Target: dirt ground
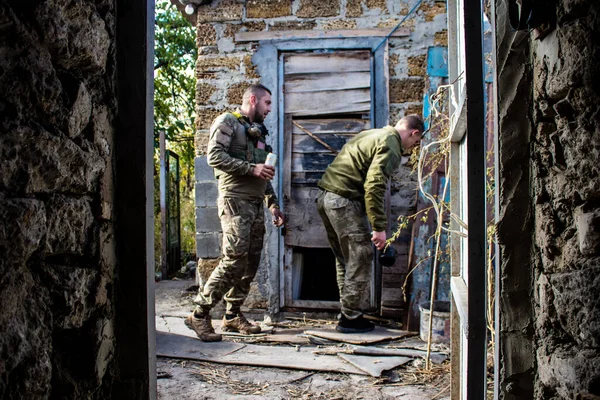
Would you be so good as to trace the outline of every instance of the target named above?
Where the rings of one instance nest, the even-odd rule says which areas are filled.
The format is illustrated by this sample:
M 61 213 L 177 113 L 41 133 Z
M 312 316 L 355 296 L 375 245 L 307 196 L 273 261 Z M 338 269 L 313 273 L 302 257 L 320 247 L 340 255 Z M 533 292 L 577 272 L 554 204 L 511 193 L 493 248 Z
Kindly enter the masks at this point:
M 408 399 L 421 400 L 450 399 L 449 384 L 449 361 L 433 366 L 430 371 L 425 370 L 424 359 L 415 359 L 407 364 L 384 372 L 381 377 L 344 373 L 226 364 L 158 356 L 157 361 L 158 399 L 341 399 Z M 190 280 L 168 280 L 157 282 L 155 295 L 156 299 L 156 318 L 158 331 L 170 331 L 168 321 L 181 321 L 194 307 L 192 301 L 195 296 L 194 281 Z M 335 323 L 334 319 L 306 319 L 290 317 L 273 323 L 278 331 L 285 329 L 295 332 Z M 266 346 L 300 346 L 292 343 L 260 343 L 248 338 L 224 337 L 224 340 L 246 343 L 250 342 Z M 411 337 L 412 347 L 425 348 L 425 344 L 417 338 Z M 247 310 L 246 315 L 261 323 L 259 314 Z M 223 313 L 217 309 L 212 322 L 219 331 L 218 316 Z M 302 347 L 311 346 L 317 349 L 317 344 L 303 344 Z M 448 350 L 443 346 L 437 346 L 433 350 Z M 392 344 L 402 345 L 400 341 Z

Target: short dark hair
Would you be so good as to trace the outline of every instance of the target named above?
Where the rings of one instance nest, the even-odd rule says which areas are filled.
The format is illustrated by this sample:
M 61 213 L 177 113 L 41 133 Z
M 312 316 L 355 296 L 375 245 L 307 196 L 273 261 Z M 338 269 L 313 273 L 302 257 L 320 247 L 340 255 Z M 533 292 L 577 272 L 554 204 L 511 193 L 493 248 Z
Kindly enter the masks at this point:
M 270 90 L 268 88 L 261 84 L 252 84 L 248 86 L 243 95 L 243 99 L 246 99 L 253 95 L 257 96 L 258 99 L 261 99 L 267 92 L 270 96 L 272 94 Z
M 410 115 L 404 116 L 400 121 L 404 123 L 405 128 L 411 130 L 415 129 L 421 131 L 419 132 L 424 132 L 425 128 L 423 119 L 418 115 L 416 114 L 412 114 Z

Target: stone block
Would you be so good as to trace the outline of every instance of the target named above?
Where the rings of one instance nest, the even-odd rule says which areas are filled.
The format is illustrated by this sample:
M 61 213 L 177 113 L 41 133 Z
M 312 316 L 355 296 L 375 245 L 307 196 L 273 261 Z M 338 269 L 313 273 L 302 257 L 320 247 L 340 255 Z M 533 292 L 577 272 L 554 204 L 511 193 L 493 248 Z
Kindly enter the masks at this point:
M 199 47 L 209 46 L 213 46 L 217 44 L 217 37 L 215 28 L 210 24 L 198 24 L 196 29 L 197 35 L 196 40 L 198 48 Z
M 403 20 L 403 16 L 402 18 L 390 18 L 384 19 L 375 26 L 378 28 L 394 28 Z M 402 23 L 402 27 L 407 28 L 408 28 L 412 31 L 415 27 L 416 21 L 414 18 L 409 18 Z
M 340 0 L 334 0 L 325 2 L 321 0 L 301 0 L 299 7 L 296 13 L 296 16 L 302 18 L 329 17 L 337 16 L 340 12 Z
M 238 70 L 239 68 L 241 59 L 237 56 L 224 56 L 220 55 L 216 56 L 212 55 L 202 55 L 197 58 L 196 64 L 196 74 L 199 75 L 202 73 L 218 71 L 223 71 Z
M 198 207 L 195 209 L 196 219 L 196 231 L 204 233 L 207 232 L 220 232 L 221 230 L 220 219 L 219 221 L 217 207 L 214 207 Z
M 407 61 L 408 65 L 408 76 L 418 76 L 422 77 L 426 75 L 426 69 L 427 65 L 426 58 L 426 54 L 416 56 L 408 57 Z
M 196 233 L 196 256 L 199 258 L 205 258 L 207 259 L 220 257 L 221 253 L 220 246 L 220 235 L 216 231 L 211 233 Z
M 57 192 L 81 194 L 97 191 L 97 183 L 105 168 L 105 162 L 96 151 L 85 151 L 71 140 L 56 136 L 39 127 L 34 130 L 27 127 L 20 127 L 11 131 L 11 135 L 0 135 L 0 159 L 7 161 L 0 163 L 0 189 L 18 192 L 33 193 L 39 194 Z
M 248 79 L 255 79 L 260 78 L 260 77 L 257 72 L 256 67 L 252 62 L 252 57 L 249 55 L 244 56 L 244 57 L 242 61 L 243 71 Z
M 434 20 L 437 15 L 444 14 L 446 13 L 446 6 L 445 2 L 436 2 L 430 3 L 426 2 L 422 4 L 421 9 L 424 15 L 425 21 L 429 22 Z
M 196 85 L 196 104 L 201 105 L 206 105 L 210 103 L 210 99 L 216 90 L 215 86 L 211 84 L 198 81 Z
M 111 155 L 114 148 L 114 132 L 112 118 L 112 113 L 106 105 L 95 104 L 93 114 L 91 115 L 91 119 L 94 143 L 99 153 L 103 157 L 107 157 Z
M 390 81 L 390 102 L 394 103 L 415 102 L 422 101 L 424 91 L 425 83 L 424 79 L 416 78 L 408 78 L 406 79 L 394 79 Z
M 215 181 L 214 173 L 213 168 L 208 165 L 206 156 L 203 156 L 194 158 L 195 178 L 196 181 Z
M 388 12 L 387 5 L 387 1 L 385 0 L 366 0 L 366 5 L 368 9 L 379 9 L 379 14 L 387 14 Z
M 56 326 L 62 329 L 68 329 L 81 328 L 84 323 L 88 320 L 95 309 L 94 298 L 93 294 L 96 288 L 98 272 L 92 269 L 67 267 L 55 265 L 48 265 L 45 270 L 45 279 L 46 283 L 50 288 L 50 295 L 52 299 L 52 305 L 53 319 Z
M 273 23 L 269 29 L 271 31 L 277 31 L 298 30 L 310 30 L 316 28 L 316 22 L 311 20 L 306 20 L 304 21 L 278 21 Z
M 289 0 L 249 0 L 246 5 L 246 14 L 247 18 L 261 18 L 259 19 L 282 17 L 289 16 L 292 14 L 291 3 Z
M 83 256 L 88 246 L 88 240 L 90 236 L 90 228 L 94 221 L 94 217 L 91 206 L 91 199 L 84 198 L 80 199 L 76 199 L 61 195 L 56 195 L 51 197 L 46 206 L 48 218 L 47 222 L 46 251 L 48 255 L 57 254 L 69 254 Z
M 592 256 L 600 254 L 600 210 L 584 211 L 581 207 L 575 210 L 575 221 L 577 229 L 579 245 L 579 248 L 582 254 L 586 256 Z
M 336 19 L 334 20 L 325 20 L 321 22 L 321 28 L 325 30 L 335 30 L 350 29 L 354 29 L 358 26 L 356 20 L 342 19 Z
M 212 181 L 207 181 L 197 182 L 195 185 L 195 207 L 213 207 L 217 204 L 218 192 L 217 181 L 216 180 Z
M 241 32 L 253 32 L 262 31 L 266 30 L 266 23 L 263 21 L 248 21 L 243 23 L 234 23 L 226 24 L 225 28 L 223 32 L 223 37 L 228 38 L 234 38 L 236 33 Z
M 446 30 L 441 30 L 443 31 L 436 32 L 434 35 L 434 45 L 439 46 L 448 46 L 448 31 Z
M 600 284 L 600 267 L 593 266 L 574 272 L 558 273 L 550 275 L 549 279 L 554 297 L 552 301 L 562 328 L 580 347 L 595 348 L 600 347 L 600 305 L 598 301 L 598 288 Z
M 240 83 L 235 83 L 229 86 L 227 90 L 227 102 L 231 105 L 242 105 L 242 100 L 243 94 L 248 87 L 248 82 L 242 82 Z
M 347 0 L 346 9 L 346 17 L 358 17 L 362 16 L 364 12 L 363 8 L 363 4 L 364 0 Z
M 3 253 L 3 262 L 0 262 L 0 274 L 5 275 L 10 272 L 4 269 L 5 265 L 18 264 L 24 264 L 27 260 L 40 246 L 42 240 L 46 234 L 47 221 L 45 204 L 40 200 L 32 199 L 1 199 L 0 204 L 0 242 Z
M 87 89 L 83 83 L 81 83 L 78 89 L 72 106 L 70 112 L 68 126 L 68 135 L 72 138 L 79 136 L 90 120 L 92 108 L 92 102 L 91 97 Z
M 202 5 L 197 8 L 197 23 L 228 21 L 237 20 L 241 20 L 243 16 L 243 4 L 235 0 L 221 0 L 216 7 L 210 2 L 211 4 Z
M 205 129 L 209 129 L 211 125 L 215 118 L 225 111 L 224 109 L 206 108 L 196 109 L 197 116 L 195 120 L 196 129 L 200 130 Z
M 196 157 L 201 157 L 206 156 L 207 152 L 207 148 L 209 139 L 209 130 L 197 130 L 194 136 L 194 152 Z

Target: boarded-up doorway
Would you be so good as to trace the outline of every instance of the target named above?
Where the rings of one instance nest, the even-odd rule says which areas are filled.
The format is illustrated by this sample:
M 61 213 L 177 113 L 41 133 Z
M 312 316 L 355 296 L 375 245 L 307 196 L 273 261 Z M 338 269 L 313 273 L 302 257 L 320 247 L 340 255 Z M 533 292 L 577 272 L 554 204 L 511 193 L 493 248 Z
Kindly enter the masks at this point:
M 329 247 L 324 227 L 318 214 L 315 202 L 319 192 L 317 183 L 342 146 L 357 133 L 372 126 L 373 115 L 372 54 L 370 50 L 322 50 L 283 53 L 280 58 L 283 73 L 284 133 L 283 196 L 287 222 L 287 230 L 284 242 L 284 302 L 284 307 L 316 309 L 339 309 L 339 299 L 335 276 L 335 259 Z M 373 281 L 372 293 L 379 291 Z M 377 305 L 374 296 L 372 306 Z

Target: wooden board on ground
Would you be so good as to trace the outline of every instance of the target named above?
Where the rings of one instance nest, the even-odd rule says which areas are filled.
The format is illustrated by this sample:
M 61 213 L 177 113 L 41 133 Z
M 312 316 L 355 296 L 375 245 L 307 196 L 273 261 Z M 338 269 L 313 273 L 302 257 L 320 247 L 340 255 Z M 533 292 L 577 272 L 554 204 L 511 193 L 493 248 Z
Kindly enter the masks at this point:
M 272 334 L 261 337 L 257 339 L 257 342 L 263 343 L 286 343 L 296 345 L 305 345 L 310 344 L 310 340 L 306 337 L 293 334 L 289 334 L 275 333 L 277 334 Z
M 409 357 L 375 357 L 362 355 L 338 354 L 339 357 L 373 377 L 380 377 L 383 371 L 390 370 L 413 360 Z
M 355 344 L 365 344 L 374 343 L 391 340 L 397 340 L 414 334 L 413 332 L 398 330 L 394 330 L 377 326 L 373 331 L 365 333 L 358 333 L 354 334 L 342 333 L 335 331 L 334 328 L 330 329 L 320 329 L 308 330 L 304 332 L 306 335 L 310 335 L 334 341 Z
M 202 342 L 199 339 L 172 333 L 160 332 L 159 330 L 156 334 L 156 352 L 157 356 L 161 356 L 178 358 L 202 360 L 208 361 L 214 358 L 220 358 L 227 354 L 238 351 L 248 345 L 228 341 L 212 342 Z
M 393 356 L 412 357 L 420 357 L 425 358 L 427 354 L 426 351 L 407 348 L 408 349 L 398 348 L 385 348 L 370 346 L 371 347 L 363 346 L 352 346 L 350 350 L 355 355 L 361 355 L 381 357 Z M 444 353 L 432 352 L 430 356 L 431 361 L 436 364 L 440 364 L 448 358 Z
M 157 332 L 156 339 L 156 352 L 157 356 L 187 359 L 233 365 L 243 365 L 317 371 L 336 372 L 366 375 L 366 372 L 354 366 L 335 356 L 313 354 L 310 348 L 300 348 L 284 346 L 265 346 L 233 343 L 228 341 L 208 343 L 185 336 L 161 332 Z

